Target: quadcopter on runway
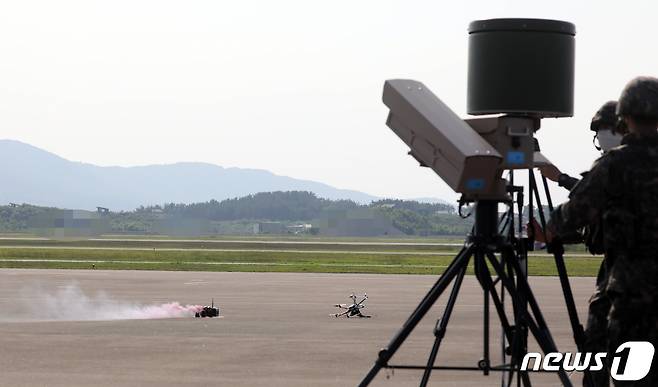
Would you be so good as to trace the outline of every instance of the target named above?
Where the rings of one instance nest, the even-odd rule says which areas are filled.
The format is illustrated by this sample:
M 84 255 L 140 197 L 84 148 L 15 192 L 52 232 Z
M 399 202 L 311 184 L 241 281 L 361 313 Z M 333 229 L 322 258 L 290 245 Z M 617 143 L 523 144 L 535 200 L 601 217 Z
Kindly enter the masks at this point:
M 350 297 L 354 303 L 350 304 L 335 304 L 334 306 L 340 309 L 345 309 L 345 311 L 343 312 L 333 314 L 331 315 L 337 318 L 338 317 L 344 316 L 348 318 L 353 317 L 368 318 L 372 317 L 369 315 L 365 315 L 361 313 L 361 309 L 365 308 L 364 302 L 369 298 L 365 293 L 361 301 L 357 302 L 357 297 L 355 294 L 351 294 Z

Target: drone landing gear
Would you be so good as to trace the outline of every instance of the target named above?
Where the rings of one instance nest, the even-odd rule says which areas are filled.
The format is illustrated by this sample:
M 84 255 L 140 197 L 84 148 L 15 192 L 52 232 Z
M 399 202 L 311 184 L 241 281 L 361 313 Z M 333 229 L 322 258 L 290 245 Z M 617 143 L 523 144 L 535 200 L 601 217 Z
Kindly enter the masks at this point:
M 344 313 L 337 314 L 339 313 L 331 315 L 331 316 L 336 317 L 336 318 L 344 316 L 347 318 L 356 318 L 354 317 L 363 318 L 370 318 L 373 316 L 360 314 L 355 315 L 351 315 Z

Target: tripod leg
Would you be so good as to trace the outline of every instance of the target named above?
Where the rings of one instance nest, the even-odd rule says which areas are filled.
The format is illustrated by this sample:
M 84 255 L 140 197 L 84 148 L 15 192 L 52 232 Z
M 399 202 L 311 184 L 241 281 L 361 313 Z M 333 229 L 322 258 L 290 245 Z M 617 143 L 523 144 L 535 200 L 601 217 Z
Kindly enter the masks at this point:
M 563 252 L 563 246 L 552 246 L 554 250 L 553 253 L 567 309 L 573 333 L 575 343 L 579 351 L 583 350 L 582 346 L 584 341 L 584 331 L 583 327 L 580 323 L 571 287 L 569 281 L 564 261 Z M 539 208 L 540 219 L 544 230 L 546 227 L 546 222 L 536 182 L 533 174 L 531 177 L 530 186 L 536 198 Z M 543 176 L 544 187 L 549 204 L 549 207 L 552 211 L 552 205 L 546 180 Z
M 508 341 L 512 340 L 511 333 L 512 329 L 504 309 L 502 298 L 502 293 L 500 297 L 494 284 L 489 270 L 484 261 L 483 264 L 479 264 L 476 276 L 481 285 L 482 288 L 488 291 L 497 313 L 502 326 L 505 337 Z
M 564 298 L 571 325 L 574 341 L 579 352 L 583 352 L 585 338 L 583 325 L 580 323 L 564 260 L 564 248 L 561 246 L 551 246 Z M 540 208 L 539 208 L 542 224 L 542 228 L 546 228 L 546 223 L 543 209 L 540 204 L 539 191 L 533 174 L 531 175 L 530 188 L 535 192 Z M 548 203 L 549 211 L 553 212 L 553 205 L 546 177 L 541 176 L 545 195 Z M 584 374 L 585 384 L 590 387 L 593 383 L 590 372 L 586 370 Z
M 576 307 L 565 264 L 563 254 L 561 251 L 555 251 L 554 254 L 555 261 L 558 272 L 561 285 L 564 296 L 567 309 L 576 345 L 579 351 L 583 351 L 584 335 L 584 331 L 583 327 L 580 323 Z
M 465 252 L 467 250 L 468 246 L 463 246 L 459 252 L 455 257 L 448 265 L 444 271 L 444 272 L 437 282 L 438 283 L 445 274 L 449 271 L 451 271 L 452 267 L 456 264 L 458 258 L 462 256 Z M 425 303 L 429 296 L 430 298 L 430 292 L 429 292 L 424 295 L 422 300 L 419 303 L 415 310 L 412 314 L 416 313 L 416 312 L 420 307 L 423 303 Z
M 563 246 L 552 246 L 554 250 L 553 253 L 567 309 L 571 325 L 576 346 L 579 351 L 583 351 L 584 331 L 583 327 L 580 323 L 571 287 L 569 281 L 564 261 L 563 252 Z M 546 223 L 537 185 L 533 173 L 530 180 L 530 187 L 536 198 L 539 208 L 540 219 L 543 227 L 545 230 Z M 550 210 L 552 211 L 552 204 L 547 185 L 546 178 L 542 177 L 545 191 L 549 205 Z
M 521 289 L 524 289 L 529 304 L 534 315 L 531 315 L 526 309 L 519 309 L 520 317 L 523 321 L 530 329 L 537 342 L 544 353 L 553 352 L 557 352 L 557 348 L 540 310 L 536 300 L 529 286 L 525 277 L 521 274 L 522 272 L 518 262 L 512 260 L 511 263 L 514 270 Z M 504 270 L 493 253 L 487 253 L 489 260 L 513 299 L 514 303 L 519 304 L 519 296 L 518 292 L 510 278 L 505 274 Z M 564 369 L 558 371 L 558 375 L 564 386 L 573 386 Z
M 503 286 L 499 295 L 486 262 L 483 258 L 481 263 L 476 262 L 476 275 L 483 289 L 490 295 L 499 318 L 501 324 L 503 335 L 502 339 L 508 342 L 511 348 L 515 348 L 517 344 L 519 334 L 518 329 L 513 329 L 508 320 L 504 306 L 503 300 L 505 287 Z M 514 369 L 510 369 L 509 373 L 505 372 L 501 381 L 502 386 L 510 387 L 514 377 Z M 515 357 L 511 357 L 511 364 L 515 364 Z M 503 346 L 503 358 L 505 360 L 506 352 Z M 507 378 L 507 384 L 505 381 Z
M 441 342 L 445 334 L 448 323 L 456 301 L 467 267 L 467 265 L 464 265 L 461 271 L 455 280 L 444 312 L 435 329 L 435 339 L 420 385 L 420 387 L 425 387 L 429 380 Z
M 584 352 L 585 335 L 583 326 L 580 322 L 567 272 L 563 254 L 563 248 L 560 246 L 557 251 L 553 251 L 553 253 L 563 293 L 567 310 L 569 317 L 574 339 L 577 348 L 579 352 Z M 585 370 L 583 375 L 584 379 L 584 385 L 588 386 L 592 386 L 593 384 L 592 376 L 589 370 Z
M 527 311 L 528 306 L 528 302 L 525 295 L 526 291 L 518 277 L 527 278 L 527 254 L 524 247 L 516 257 L 512 251 L 505 250 L 501 256 L 502 265 L 506 268 L 509 278 L 517 278 L 516 285 L 519 303 L 513 302 L 513 311 L 515 321 L 524 321 L 520 311 Z M 511 364 L 519 364 L 527 351 L 528 335 L 528 327 L 524 324 L 517 324 L 514 334 L 514 338 L 510 344 Z M 518 370 L 516 380 L 517 387 L 527 387 L 531 385 L 527 371 Z M 521 272 L 515 275 L 514 265 L 511 263 L 516 261 L 521 269 Z M 509 376 L 509 386 L 513 382 L 514 374 L 513 370 Z
M 521 382 L 524 387 L 530 387 L 531 385 L 530 379 L 528 373 L 528 372 L 523 371 L 519 371 L 519 374 L 521 378 L 520 384 Z
M 455 277 L 460 273 L 463 268 L 467 266 L 474 249 L 474 245 L 468 245 L 457 255 L 455 259 L 437 281 L 430 290 L 402 327 L 389 343 L 388 347 L 381 350 L 374 365 L 358 386 L 363 387 L 368 386 L 377 374 L 381 368 L 385 367 L 390 359 L 395 353 L 420 321 Z
M 513 259 L 508 261 L 512 266 L 518 282 L 518 286 L 514 286 L 511 276 L 507 276 L 504 272 L 504 270 L 493 253 L 488 253 L 489 260 L 494 268 L 501 278 L 503 283 L 507 283 L 508 293 L 513 294 L 513 298 L 518 305 L 521 299 L 520 292 L 524 293 L 523 299 L 524 303 L 527 302 L 531 309 L 537 324 L 542 330 L 547 330 L 548 328 L 542 313 L 522 271 L 518 262 Z M 518 310 L 524 315 L 530 317 L 530 315 L 525 308 L 523 308 Z M 554 347 L 556 346 L 549 334 L 548 338 Z
M 484 370 L 484 374 L 485 376 L 489 375 L 490 357 L 490 326 L 490 298 L 489 289 L 483 289 L 483 302 L 484 306 L 483 315 L 483 342 L 484 340 L 483 349 L 483 360 L 486 367 Z
M 552 212 L 554 208 L 553 205 L 548 184 L 546 177 L 542 175 L 541 179 L 543 184 L 545 195 L 547 199 L 547 201 L 548 207 L 550 212 Z

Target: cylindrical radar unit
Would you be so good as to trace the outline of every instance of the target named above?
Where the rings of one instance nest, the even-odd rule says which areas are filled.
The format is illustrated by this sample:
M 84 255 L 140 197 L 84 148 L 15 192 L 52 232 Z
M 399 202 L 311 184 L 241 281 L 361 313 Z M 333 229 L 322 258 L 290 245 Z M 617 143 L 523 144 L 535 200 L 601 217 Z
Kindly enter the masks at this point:
M 568 117 L 573 115 L 574 85 L 575 27 L 572 23 L 554 20 L 532 19 L 491 19 L 474 21 L 469 26 L 468 82 L 467 91 L 467 112 L 472 115 L 498 114 L 529 115 L 536 117 Z

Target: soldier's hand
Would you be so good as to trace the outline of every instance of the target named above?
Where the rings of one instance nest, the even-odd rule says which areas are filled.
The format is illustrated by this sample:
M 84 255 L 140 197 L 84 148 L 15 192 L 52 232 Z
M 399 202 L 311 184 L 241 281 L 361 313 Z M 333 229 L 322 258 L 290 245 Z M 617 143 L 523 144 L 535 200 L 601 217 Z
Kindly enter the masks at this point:
M 544 165 L 546 166 L 542 166 L 538 167 L 543 176 L 552 181 L 557 182 L 561 172 L 556 166 L 552 165 Z
M 554 238 L 554 236 L 550 229 L 547 226 L 547 230 L 543 230 L 541 226 L 537 221 L 537 220 L 533 218 L 532 222 L 528 223 L 526 227 L 528 232 L 528 236 L 532 238 L 537 242 L 546 243 L 546 244 L 551 243 Z

